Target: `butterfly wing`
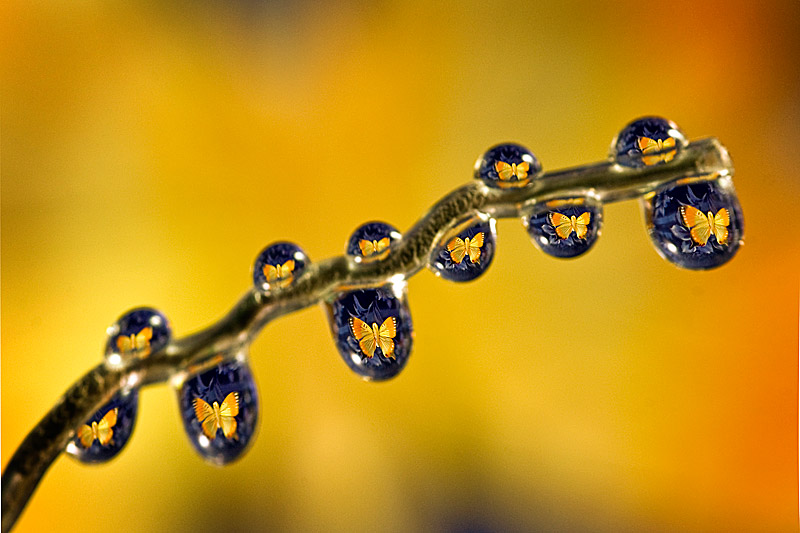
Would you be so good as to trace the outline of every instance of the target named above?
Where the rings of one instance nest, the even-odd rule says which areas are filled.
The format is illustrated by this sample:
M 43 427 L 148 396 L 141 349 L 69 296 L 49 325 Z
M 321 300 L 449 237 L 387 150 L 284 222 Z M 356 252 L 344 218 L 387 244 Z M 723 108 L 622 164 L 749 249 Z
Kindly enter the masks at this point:
M 278 276 L 278 269 L 276 266 L 267 264 L 262 269 L 264 275 L 267 281 L 270 282 L 277 280 Z
M 562 239 L 566 239 L 572 231 L 571 218 L 558 212 L 551 212 L 549 215 L 551 225 L 554 226 L 557 235 Z
M 590 212 L 585 212 L 576 218 L 576 234 L 578 238 L 583 239 L 585 238 L 588 232 L 588 226 L 591 217 Z
M 725 208 L 721 208 L 714 217 L 714 234 L 719 244 L 726 244 L 728 237 L 728 227 L 730 223 L 730 216 L 728 210 Z
M 473 264 L 477 264 L 479 262 L 481 254 L 481 248 L 484 243 L 484 232 L 479 232 L 470 240 L 469 245 L 466 250 L 469 256 L 470 260 Z
M 501 161 L 497 161 L 495 164 L 495 169 L 501 181 L 506 181 L 510 179 L 514 174 L 514 172 L 511 165 L 505 162 Z
M 150 341 L 152 338 L 153 331 L 151 327 L 145 327 L 136 335 L 135 340 L 135 350 L 140 351 L 143 357 L 149 355 L 150 351 Z
M 662 148 L 674 148 L 676 143 L 675 138 L 671 137 L 664 140 L 662 144 Z M 676 154 L 676 150 L 673 149 L 663 154 L 662 158 L 666 163 L 672 160 Z
M 516 166 L 516 177 L 521 181 L 526 179 L 530 167 L 528 162 L 522 162 Z
M 117 420 L 118 408 L 115 408 L 108 411 L 98 423 L 97 426 L 97 437 L 101 445 L 105 446 L 110 442 L 113 435 L 113 428 L 116 424 Z
M 77 432 L 77 436 L 84 448 L 88 448 L 93 443 L 94 437 L 91 426 L 87 425 L 82 425 Z
M 124 354 L 130 352 L 133 347 L 133 343 L 131 337 L 122 335 L 120 335 L 116 341 L 117 348 L 119 352 Z
M 363 239 L 359 241 L 359 246 L 362 256 L 369 256 L 375 252 L 375 248 L 373 245 L 372 241 Z
M 463 260 L 467 251 L 466 248 L 465 241 L 458 237 L 454 237 L 447 245 L 447 249 L 450 254 L 451 258 L 455 263 L 460 264 Z
M 229 439 L 236 434 L 237 422 L 235 419 L 239 412 L 238 401 L 238 392 L 231 392 L 224 399 L 220 407 L 220 412 L 221 424 L 224 436 Z
M 396 317 L 388 317 L 379 328 L 378 343 L 384 356 L 388 358 L 394 358 L 394 339 L 396 335 Z
M 705 246 L 711 234 L 711 226 L 707 217 L 698 209 L 689 205 L 680 207 L 681 217 L 687 227 L 689 227 L 692 240 L 700 246 Z
M 643 155 L 642 159 L 645 165 L 652 165 L 662 160 L 661 155 L 649 155 L 651 156 L 644 155 L 654 152 L 658 152 L 659 150 L 658 142 L 656 140 L 646 137 L 639 137 L 637 143 Z
M 291 259 L 282 264 L 280 270 L 280 277 L 285 279 L 291 277 L 293 273 L 295 266 L 295 260 Z
M 390 244 L 390 239 L 389 237 L 385 237 L 377 241 L 377 245 L 375 249 L 376 252 L 381 252 L 388 248 Z
M 196 397 L 193 402 L 194 411 L 197 419 L 200 423 L 204 434 L 210 439 L 214 439 L 219 426 L 212 406 L 210 405 L 200 397 Z
M 356 317 L 351 317 L 350 322 L 351 330 L 363 353 L 369 358 L 373 357 L 376 346 L 376 339 L 369 325 L 365 322 Z

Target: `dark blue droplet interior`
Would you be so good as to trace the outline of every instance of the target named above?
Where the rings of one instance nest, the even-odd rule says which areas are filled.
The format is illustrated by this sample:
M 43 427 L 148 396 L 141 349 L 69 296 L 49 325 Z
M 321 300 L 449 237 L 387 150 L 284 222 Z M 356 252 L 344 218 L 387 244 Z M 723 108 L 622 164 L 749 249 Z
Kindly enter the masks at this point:
M 212 463 L 220 465 L 229 463 L 242 455 L 250 443 L 256 429 L 258 412 L 257 390 L 250 369 L 246 363 L 238 361 L 224 362 L 185 381 L 178 394 L 180 412 L 188 438 L 195 449 L 203 458 Z M 237 427 L 235 435 L 227 439 L 221 429 L 217 429 L 213 439 L 205 435 L 194 409 L 194 398 L 200 398 L 211 406 L 216 402 L 220 406 L 232 391 L 238 393 L 239 414 L 235 416 Z
M 730 260 L 736 253 L 743 238 L 743 219 L 740 205 L 730 182 L 712 180 L 668 185 L 659 189 L 649 200 L 645 200 L 645 215 L 650 236 L 658 252 L 666 259 L 681 267 L 692 269 L 708 269 L 718 267 Z M 728 210 L 730 220 L 727 241 L 721 244 L 712 233 L 705 245 L 701 245 L 692 238 L 690 229 L 681 216 L 681 206 L 692 206 L 704 213 L 715 215 L 723 208 Z
M 431 268 L 440 276 L 451 281 L 462 282 L 474 280 L 483 274 L 489 267 L 493 259 L 496 246 L 496 232 L 494 222 L 490 220 L 480 221 L 454 235 L 450 235 L 444 241 L 444 246 L 438 250 L 431 263 Z M 472 262 L 469 256 L 465 256 L 459 264 L 453 258 L 453 254 L 448 250 L 447 245 L 453 238 L 457 237 L 463 240 L 467 238 L 473 240 L 478 233 L 483 233 L 484 242 L 480 249 L 480 256 L 477 262 Z
M 270 245 L 260 252 L 254 263 L 253 270 L 253 281 L 256 288 L 265 292 L 277 288 L 288 286 L 301 275 L 309 263 L 309 259 L 303 250 L 295 244 L 290 242 L 279 242 Z M 269 265 L 275 266 L 284 264 L 290 260 L 294 260 L 294 268 L 291 278 L 282 279 L 270 284 L 267 279 L 264 273 L 264 266 Z
M 528 217 L 527 230 L 535 245 L 550 255 L 561 258 L 571 258 L 579 256 L 587 252 L 597 241 L 602 225 L 602 206 L 587 199 L 578 199 L 574 200 L 562 200 L 536 206 L 532 209 Z M 590 214 L 587 232 L 584 238 L 579 238 L 575 231 L 571 231 L 567 237 L 563 238 L 557 234 L 555 226 L 552 221 L 552 213 L 559 213 L 567 217 L 578 217 L 586 212 Z
M 399 294 L 388 285 L 382 287 L 350 291 L 341 295 L 329 305 L 332 331 L 336 345 L 346 364 L 359 375 L 369 380 L 384 380 L 395 376 L 401 371 L 407 362 L 412 347 L 412 324 L 409 310 L 403 294 Z M 356 317 L 370 325 L 374 323 L 380 325 L 389 317 L 396 317 L 396 335 L 394 339 L 394 358 L 385 357 L 378 346 L 371 358 L 364 353 L 353 333 L 350 322 L 350 317 Z

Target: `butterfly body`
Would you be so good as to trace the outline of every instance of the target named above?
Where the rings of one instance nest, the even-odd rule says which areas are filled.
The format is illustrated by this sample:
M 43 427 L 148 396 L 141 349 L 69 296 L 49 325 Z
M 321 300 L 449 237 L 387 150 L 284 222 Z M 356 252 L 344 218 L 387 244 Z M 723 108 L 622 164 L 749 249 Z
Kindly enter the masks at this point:
M 152 327 L 147 326 L 137 333 L 129 335 L 122 335 L 117 338 L 116 343 L 119 352 L 124 355 L 128 355 L 137 353 L 143 357 L 145 357 L 150 354 L 150 340 L 152 339 L 153 331 Z
M 89 448 L 95 440 L 98 440 L 103 447 L 110 443 L 113 436 L 113 428 L 116 424 L 117 420 L 118 408 L 110 409 L 99 421 L 94 421 L 89 425 L 82 425 L 77 432 L 79 440 L 85 448 Z
M 588 225 L 591 219 L 591 214 L 587 211 L 576 217 L 575 215 L 569 216 L 556 212 L 551 212 L 548 217 L 552 226 L 554 227 L 557 235 L 562 239 L 567 239 L 572 232 L 574 231 L 579 239 L 584 239 L 588 232 Z
M 730 216 L 729 211 L 725 208 L 721 208 L 715 215 L 710 211 L 704 214 L 701 210 L 689 205 L 685 205 L 680 207 L 680 215 L 685 225 L 689 228 L 691 237 L 694 242 L 701 246 L 705 246 L 712 234 L 713 234 L 720 245 L 727 244 L 729 233 L 727 229 L 730 223 Z
M 484 232 L 479 232 L 471 238 L 467 237 L 463 240 L 457 236 L 448 243 L 447 248 L 451 258 L 455 263 L 460 264 L 467 255 L 473 264 L 477 264 L 480 262 L 481 248 L 484 243 Z
M 528 173 L 530 169 L 529 163 L 524 161 L 518 164 L 514 163 L 509 164 L 503 161 L 496 161 L 495 165 L 495 169 L 500 180 L 499 185 L 503 188 L 518 186 L 524 185 L 528 183 Z M 518 181 L 517 183 L 511 181 L 515 176 Z
M 675 140 L 672 136 L 664 140 L 660 139 L 655 140 L 647 137 L 638 137 L 637 144 L 643 155 L 642 160 L 645 165 L 652 165 L 661 162 L 668 162 L 672 160 L 676 154 L 675 145 Z M 666 153 L 663 151 L 669 149 Z M 648 154 L 657 154 L 655 155 L 646 155 Z
M 380 347 L 384 357 L 390 358 L 394 358 L 394 339 L 396 335 L 396 317 L 388 317 L 379 327 L 377 323 L 369 324 L 356 317 L 350 317 L 350 327 L 354 337 L 359 342 L 359 346 L 364 354 L 371 359 L 374 355 L 376 347 Z
M 200 397 L 196 397 L 193 402 L 193 406 L 197 420 L 200 422 L 203 432 L 209 439 L 214 440 L 217 434 L 217 430 L 221 429 L 226 439 L 236 438 L 237 422 L 235 418 L 239 413 L 238 400 L 238 392 L 231 392 L 225 398 L 221 404 L 215 401 L 211 405 Z
M 291 281 L 293 277 L 293 273 L 295 266 L 295 261 L 291 259 L 282 264 L 275 265 L 265 264 L 262 270 L 267 282 L 274 282 L 279 281 L 285 283 L 287 283 Z
M 371 240 L 363 239 L 359 241 L 359 248 L 363 256 L 367 257 L 375 254 L 379 254 L 387 249 L 390 244 L 390 237 L 385 237 L 379 240 Z

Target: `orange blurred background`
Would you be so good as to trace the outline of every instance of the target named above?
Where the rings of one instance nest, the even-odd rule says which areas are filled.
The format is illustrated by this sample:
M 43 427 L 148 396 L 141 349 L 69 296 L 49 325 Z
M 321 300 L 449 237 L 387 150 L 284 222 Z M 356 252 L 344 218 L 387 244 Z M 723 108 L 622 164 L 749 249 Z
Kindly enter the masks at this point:
M 450 6 L 405 2 L 4 2 L 0 7 L 2 128 L 2 461 L 4 468 L 18 444 L 73 380 L 100 361 L 106 326 L 132 306 L 153 305 L 170 317 L 176 335 L 183 336 L 220 318 L 249 286 L 251 262 L 265 245 L 280 238 L 298 242 L 313 260 L 341 254 L 353 228 L 375 218 L 406 230 L 441 196 L 470 180 L 474 159 L 495 142 L 516 141 L 529 146 L 549 170 L 603 159 L 613 136 L 630 120 L 651 113 L 675 120 L 691 138 L 715 135 L 731 150 L 746 227 L 746 244 L 731 263 L 710 272 L 682 271 L 658 257 L 649 241 L 637 201 L 606 206 L 604 234 L 588 255 L 568 262 L 543 255 L 514 220 L 499 221 L 497 257 L 484 278 L 459 286 L 422 271 L 408 283 L 416 334 L 413 353 L 406 370 L 389 383 L 363 383 L 340 360 L 321 309 L 307 309 L 269 324 L 250 351 L 261 399 L 260 430 L 245 457 L 224 469 L 208 466 L 191 450 L 179 420 L 176 393 L 165 385 L 143 390 L 135 435 L 116 461 L 92 468 L 62 457 L 51 468 L 18 523 L 17 531 L 115 530 L 130 531 L 466 531 L 560 530 L 627 531 L 797 531 L 798 522 L 798 217 L 800 117 L 799 2 L 620 3 L 463 1 Z

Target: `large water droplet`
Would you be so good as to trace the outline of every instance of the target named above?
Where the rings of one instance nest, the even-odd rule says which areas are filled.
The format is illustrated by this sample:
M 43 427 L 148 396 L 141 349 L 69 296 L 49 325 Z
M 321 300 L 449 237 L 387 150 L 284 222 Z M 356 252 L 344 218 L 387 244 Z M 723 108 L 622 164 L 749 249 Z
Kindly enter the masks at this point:
M 235 360 L 221 363 L 214 367 L 186 380 L 178 392 L 179 408 L 186 432 L 193 447 L 205 460 L 218 465 L 226 464 L 238 458 L 248 447 L 256 429 L 258 404 L 256 387 L 250 370 L 246 362 Z
M 725 263 L 735 255 L 744 237 L 742 212 L 730 177 L 714 179 L 714 175 L 686 178 L 670 183 L 647 195 L 642 200 L 648 231 L 659 255 L 681 267 L 692 269 L 708 269 L 717 267 Z
M 74 439 L 68 444 L 66 449 L 67 453 L 85 463 L 98 463 L 107 461 L 116 456 L 127 443 L 132 433 L 136 420 L 138 405 L 138 392 L 136 388 L 118 393 L 111 400 L 78 428 Z
M 535 205 L 530 208 L 523 221 L 533 242 L 543 251 L 553 256 L 561 258 L 569 258 L 576 257 L 588 251 L 595 243 L 601 232 L 603 211 L 601 205 L 590 197 L 555 200 Z
M 413 330 L 410 313 L 406 300 L 406 285 L 403 280 L 379 287 L 349 291 L 340 295 L 331 302 L 325 304 L 333 337 L 339 351 L 346 364 L 359 375 L 368 380 L 384 380 L 395 376 L 403 369 L 409 357 L 412 344 Z
M 455 225 L 450 231 L 446 232 L 440 243 L 440 247 L 433 253 L 428 266 L 437 275 L 449 280 L 460 282 L 468 281 L 478 278 L 487 270 L 492 261 L 496 245 L 496 237 L 495 220 L 487 215 L 481 214 L 464 220 Z

